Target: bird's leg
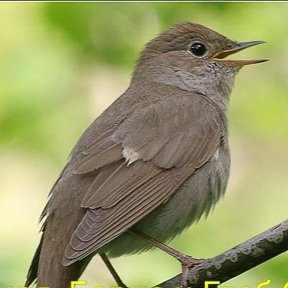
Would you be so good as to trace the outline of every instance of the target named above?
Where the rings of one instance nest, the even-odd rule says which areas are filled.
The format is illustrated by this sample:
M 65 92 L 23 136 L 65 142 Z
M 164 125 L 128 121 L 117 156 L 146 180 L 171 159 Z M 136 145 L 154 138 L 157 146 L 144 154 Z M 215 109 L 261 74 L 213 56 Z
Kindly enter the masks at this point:
M 181 287 L 187 287 L 187 284 L 189 269 L 205 261 L 205 259 L 199 259 L 193 258 L 193 257 L 182 253 L 163 243 L 136 229 L 130 229 L 129 232 L 133 234 L 138 236 L 148 243 L 158 248 L 167 253 L 175 258 L 181 263 L 182 269 L 182 274 Z
M 112 275 L 114 279 L 118 286 L 124 288 L 128 288 L 122 281 L 120 277 L 112 265 L 112 264 L 108 258 L 105 253 L 99 253 L 99 254 L 101 258 Z

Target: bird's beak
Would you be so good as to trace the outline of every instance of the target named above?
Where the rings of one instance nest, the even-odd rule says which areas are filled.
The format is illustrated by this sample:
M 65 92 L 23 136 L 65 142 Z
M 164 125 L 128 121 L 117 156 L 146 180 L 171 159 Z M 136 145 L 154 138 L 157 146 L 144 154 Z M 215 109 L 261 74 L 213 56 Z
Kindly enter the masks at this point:
M 255 64 L 264 62 L 268 61 L 268 59 L 248 60 L 232 60 L 228 59 L 222 60 L 228 56 L 233 54 L 250 47 L 261 44 L 266 43 L 265 41 L 250 41 L 248 42 L 240 42 L 236 43 L 235 47 L 234 47 L 230 49 L 224 50 L 220 52 L 215 54 L 212 58 L 213 58 L 213 60 L 219 61 L 221 60 L 226 62 L 230 64 L 231 65 L 239 66 L 241 67 L 245 65 Z

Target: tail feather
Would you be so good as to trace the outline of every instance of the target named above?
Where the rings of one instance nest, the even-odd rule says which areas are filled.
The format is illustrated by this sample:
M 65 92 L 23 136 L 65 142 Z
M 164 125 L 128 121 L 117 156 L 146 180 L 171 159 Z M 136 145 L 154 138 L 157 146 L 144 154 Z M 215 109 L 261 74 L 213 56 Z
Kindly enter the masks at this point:
M 90 255 L 84 259 L 66 267 L 62 263 L 62 261 L 65 249 L 68 243 L 66 237 L 62 237 L 62 241 L 55 241 L 45 229 L 42 235 L 41 240 L 32 260 L 27 276 L 25 286 L 28 287 L 36 283 L 36 287 L 63 288 L 69 288 L 72 281 L 78 280 L 81 275 L 94 255 Z
M 25 283 L 25 287 L 28 287 L 36 282 L 37 278 L 38 264 L 43 241 L 43 234 L 40 241 L 40 242 L 36 250 L 34 255 L 30 266 L 27 275 L 27 279 Z

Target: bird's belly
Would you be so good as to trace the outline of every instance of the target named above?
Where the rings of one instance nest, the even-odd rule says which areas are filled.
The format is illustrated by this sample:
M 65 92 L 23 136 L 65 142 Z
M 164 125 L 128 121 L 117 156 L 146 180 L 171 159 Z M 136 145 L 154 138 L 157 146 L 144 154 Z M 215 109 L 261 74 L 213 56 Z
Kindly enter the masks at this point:
M 230 162 L 228 153 L 221 153 L 216 159 L 212 159 L 198 170 L 175 192 L 171 198 L 149 214 L 136 224 L 135 227 L 150 236 L 163 242 L 171 240 L 194 222 L 200 219 L 201 215 L 207 215 L 211 209 L 221 197 L 224 193 L 226 188 L 228 179 Z M 151 246 L 136 236 L 125 233 L 112 241 L 101 248 L 99 252 L 104 252 L 111 257 L 117 257 L 126 254 L 132 254 L 151 249 Z

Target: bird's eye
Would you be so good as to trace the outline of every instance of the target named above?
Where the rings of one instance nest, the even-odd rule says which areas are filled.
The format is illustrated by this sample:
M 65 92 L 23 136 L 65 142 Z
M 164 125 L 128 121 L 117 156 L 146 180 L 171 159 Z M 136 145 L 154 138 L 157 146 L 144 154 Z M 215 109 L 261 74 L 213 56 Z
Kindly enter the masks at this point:
M 196 42 L 194 43 L 190 46 L 189 51 L 194 55 L 198 57 L 199 57 L 203 56 L 206 52 L 207 50 L 204 44 L 203 44 L 199 42 Z

